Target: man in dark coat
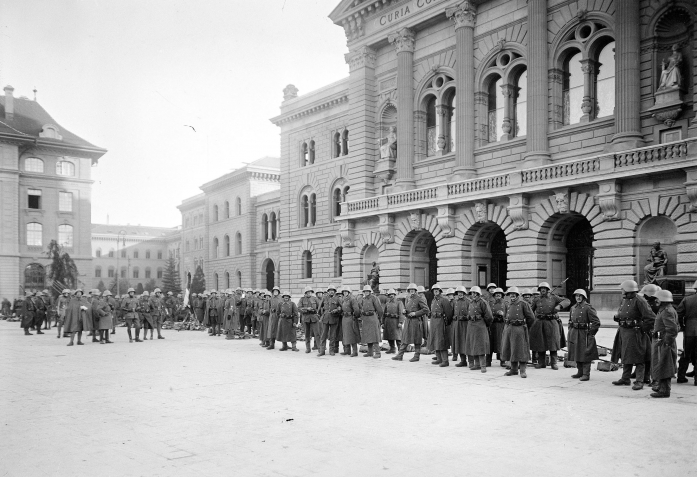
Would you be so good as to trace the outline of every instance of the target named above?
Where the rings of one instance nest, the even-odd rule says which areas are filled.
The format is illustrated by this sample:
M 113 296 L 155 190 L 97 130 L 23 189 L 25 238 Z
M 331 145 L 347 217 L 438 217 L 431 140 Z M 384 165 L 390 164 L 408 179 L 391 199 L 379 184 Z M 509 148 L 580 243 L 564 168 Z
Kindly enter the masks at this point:
M 475 370 L 481 370 L 482 373 L 486 373 L 486 355 L 490 353 L 490 347 L 488 327 L 490 326 L 493 320 L 493 316 L 489 304 L 481 295 L 481 290 L 478 286 L 474 286 L 470 289 L 471 297 L 468 312 L 468 323 L 465 352 L 468 356 L 472 356 L 474 364 L 470 369 Z
M 323 298 L 319 310 L 320 312 L 322 325 L 318 356 L 324 356 L 328 340 L 329 342 L 329 352 L 330 356 L 335 356 L 335 345 L 337 341 L 337 328 L 342 315 L 341 302 L 340 297 L 336 295 L 336 286 L 330 285 L 327 289 L 327 294 Z
M 646 355 L 646 343 L 644 334 L 653 328 L 655 315 L 644 298 L 637 295 L 638 286 L 634 280 L 626 280 L 620 286 L 624 294 L 617 314 L 614 319 L 619 325 L 612 351 L 612 362 L 617 364 L 621 358 L 623 369 L 622 378 L 612 383 L 616 385 L 631 385 L 630 379 L 632 368 L 636 364 L 636 380 L 632 388 L 634 390 L 643 390 Z
M 489 302 L 493 317 L 493 322 L 489 329 L 490 333 L 490 353 L 487 357 L 487 366 L 491 366 L 493 353 L 496 353 L 501 367 L 505 367 L 505 361 L 501 357 L 501 345 L 504 326 L 504 320 L 507 314 L 508 305 L 508 301 L 504 299 L 504 291 L 500 288 L 495 288 L 492 297 Z
M 25 335 L 33 335 L 29 332 L 29 328 L 33 327 L 36 319 L 36 306 L 32 296 L 36 293 L 35 292 L 27 291 L 25 300 L 21 309 L 22 318 L 21 323 L 21 327 L 24 329 Z M 37 334 L 41 333 L 40 329 Z
M 396 299 L 396 291 L 390 288 L 387 292 L 386 300 L 384 304 L 384 311 L 383 340 L 388 341 L 390 348 L 385 354 L 394 354 L 401 345 L 401 335 L 404 319 L 404 306 L 402 302 Z
M 150 303 L 151 313 L 156 330 L 158 335 L 158 339 L 165 339 L 162 335 L 161 329 L 164 317 L 166 313 L 165 308 L 165 304 L 164 299 L 159 288 L 156 288 L 150 298 Z M 220 335 L 220 325 L 218 325 L 218 330 Z M 151 337 L 152 340 L 152 334 Z
M 521 378 L 527 378 L 526 370 L 528 357 L 530 352 L 529 341 L 529 333 L 528 329 L 534 322 L 534 315 L 530 306 L 525 300 L 520 299 L 520 293 L 518 287 L 511 287 L 507 290 L 508 304 L 504 321 L 504 329 L 502 335 L 501 352 L 502 360 L 511 362 L 511 367 L 510 371 L 506 372 L 504 376 L 510 376 L 517 375 L 519 368 Z
M 676 364 L 677 354 L 676 339 L 678 332 L 678 316 L 673 306 L 673 300 L 671 292 L 664 290 L 659 290 L 655 296 L 660 305 L 659 312 L 655 319 L 653 331 L 652 362 L 653 367 L 652 374 L 657 383 L 653 389 L 652 398 L 670 398 L 671 380 L 676 371 Z
M 224 301 L 219 298 L 216 290 L 211 290 L 209 299 L 205 310 L 204 321 L 204 326 L 209 326 L 209 336 L 214 336 L 219 333 L 220 323 L 224 316 Z
M 684 298 L 676 309 L 678 317 L 681 331 L 683 332 L 683 353 L 679 361 L 677 375 L 677 383 L 687 383 L 688 381 L 686 374 L 689 365 L 691 362 L 694 368 L 697 364 L 697 293 Z M 697 376 L 694 380 L 694 385 L 697 386 Z
M 530 341 L 531 349 L 538 353 L 538 363 L 534 366 L 537 368 L 546 368 L 546 352 L 550 351 L 550 365 L 553 370 L 558 370 L 557 361 L 557 351 L 562 348 L 561 337 L 561 329 L 559 325 L 558 311 L 570 305 L 570 300 L 551 293 L 549 283 L 543 282 L 537 287 L 541 295 L 533 299 L 532 309 L 535 314 L 535 321 L 530 328 Z
M 267 350 L 271 350 L 275 348 L 275 342 L 277 334 L 279 322 L 277 311 L 278 304 L 283 300 L 280 295 L 281 291 L 279 287 L 275 286 L 272 291 L 272 295 L 269 301 L 270 308 L 269 325 L 267 336 L 268 340 Z
M 450 325 L 452 321 L 453 313 L 452 307 L 449 300 L 442 295 L 442 287 L 437 283 L 433 285 L 431 290 L 434 296 L 431 305 L 430 331 L 428 342 L 428 348 L 436 353 L 436 360 L 431 363 L 441 367 L 445 367 L 449 366 L 448 351 L 450 344 Z
M 361 311 L 361 320 L 362 324 L 361 331 L 361 337 L 368 347 L 367 352 L 363 354 L 363 357 L 371 357 L 377 359 L 381 357 L 380 346 L 381 338 L 380 331 L 380 327 L 383 321 L 383 308 L 378 298 L 373 293 L 370 285 L 365 285 L 363 289 L 363 296 L 357 300 Z
M 42 292 L 36 292 L 34 295 L 33 300 L 35 307 L 35 315 L 34 326 L 37 331 L 37 334 L 44 334 L 41 332 L 43 324 L 46 320 L 47 307 L 44 301 Z
M 587 301 L 587 295 L 585 291 L 581 289 L 574 290 L 575 303 L 570 310 L 568 340 L 568 355 L 569 359 L 576 362 L 578 372 L 570 377 L 588 382 L 591 368 L 591 362 L 599 358 L 595 336 L 600 327 L 600 321 L 595 310 Z
M 401 361 L 408 345 L 413 344 L 415 351 L 415 355 L 408 361 L 413 362 L 419 361 L 421 347 L 423 340 L 423 336 L 422 317 L 428 314 L 429 310 L 426 299 L 421 297 L 417 292 L 418 288 L 416 284 L 410 283 L 407 288 L 407 292 L 409 295 L 406 300 L 404 312 L 406 319 L 403 325 L 401 344 L 397 355 L 391 359 Z
M 319 300 L 313 296 L 314 289 L 310 286 L 306 286 L 304 290 L 304 296 L 300 298 L 297 307 L 301 315 L 301 321 L 304 329 L 306 349 L 306 353 L 311 353 L 311 339 L 313 335 L 315 339 L 316 344 L 320 337 L 319 330 L 319 317 L 318 315 L 320 304 Z
M 74 346 L 74 339 L 77 334 L 77 345 L 84 345 L 81 340 L 83 331 L 92 331 L 93 327 L 93 320 L 91 304 L 83 295 L 82 289 L 76 289 L 69 303 L 66 311 L 65 328 L 65 332 L 70 334 L 70 341 L 67 346 Z
M 461 367 L 467 366 L 468 362 L 465 352 L 465 346 L 467 331 L 468 320 L 467 318 L 470 300 L 467 297 L 467 289 L 463 286 L 458 286 L 455 290 L 455 297 L 451 303 L 453 308 L 453 321 L 451 325 L 451 334 L 452 340 L 451 344 L 453 356 L 459 355 L 460 359 L 459 363 L 454 366 Z M 472 366 L 473 359 L 470 355 L 470 366 Z
M 135 295 L 135 288 L 128 288 L 128 294 L 121 301 L 121 307 L 127 327 L 127 331 L 129 338 L 129 342 L 133 342 L 133 338 L 131 328 L 135 326 L 135 342 L 142 342 L 139 336 L 141 328 L 141 320 L 140 315 L 137 311 L 139 307 L 139 300 Z
M 645 284 L 642 288 L 638 295 L 643 297 L 646 301 L 654 314 L 657 314 L 659 310 L 660 304 L 656 299 L 656 294 L 661 288 L 654 284 Z M 651 333 L 648 332 L 643 334 L 646 349 L 645 362 L 644 384 L 651 384 L 653 387 L 657 382 L 652 383 L 651 374 L 652 367 L 651 365 L 652 343 Z M 633 378 L 637 377 L 635 371 L 631 376 Z
M 276 339 L 282 342 L 282 346 L 278 351 L 286 351 L 289 349 L 287 345 L 289 341 L 292 343 L 292 351 L 299 351 L 296 346 L 296 332 L 295 330 L 298 325 L 299 314 L 296 304 L 290 300 L 291 296 L 289 292 L 281 293 L 282 301 L 278 303 L 276 310 L 279 320 L 277 335 Z

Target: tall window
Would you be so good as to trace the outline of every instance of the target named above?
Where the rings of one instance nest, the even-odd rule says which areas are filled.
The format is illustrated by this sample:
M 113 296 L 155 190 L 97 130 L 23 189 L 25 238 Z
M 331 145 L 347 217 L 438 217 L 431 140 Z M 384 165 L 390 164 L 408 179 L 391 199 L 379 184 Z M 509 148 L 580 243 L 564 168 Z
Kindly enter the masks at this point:
M 100 248 L 95 251 L 95 256 L 98 258 L 100 258 L 102 253 Z
M 332 218 L 338 217 L 341 213 L 342 191 L 340 187 L 336 187 L 333 191 L 332 196 Z
M 517 80 L 516 87 L 514 91 L 514 121 L 513 134 L 515 137 L 524 136 L 527 134 L 527 70 L 521 73 Z
M 134 259 L 138 259 L 139 257 L 139 252 L 138 250 L 134 250 L 133 253 L 133 257 Z
M 436 97 L 431 96 L 427 102 L 426 107 L 426 138 L 427 156 L 434 156 L 437 151 L 437 127 L 436 114 Z
M 27 246 L 42 246 L 42 224 L 38 223 L 29 223 L 26 225 L 27 237 Z
M 228 219 L 230 218 L 230 205 L 229 201 L 225 201 L 225 218 Z
M 213 221 L 216 222 L 217 222 L 219 218 L 218 211 L 218 206 L 216 205 L 214 205 L 213 210 Z
M 230 288 L 230 276 L 229 272 L 225 272 L 224 278 L 225 280 L 225 289 Z
M 150 250 L 146 250 L 145 254 L 145 258 L 148 259 L 152 258 L 151 257 L 151 252 Z
M 488 87 L 488 142 L 497 142 L 503 131 L 504 107 L 505 102 L 502 89 L 502 81 L 500 77 L 495 78 L 497 79 L 492 78 Z
M 242 238 L 240 233 L 239 232 L 236 234 L 235 241 L 235 254 L 238 255 L 242 254 Z
M 213 289 L 217 290 L 219 288 L 219 284 L 218 273 L 215 273 L 214 276 Z
M 314 226 L 316 222 L 316 197 L 315 193 L 310 194 L 309 203 L 309 216 L 310 226 Z
M 59 194 L 59 211 L 66 212 L 73 212 L 73 196 L 72 192 L 68 192 L 60 191 Z
M 339 278 L 337 277 L 342 277 L 342 247 L 339 247 L 335 249 L 334 256 L 334 277 Z
M 301 197 L 301 227 L 309 227 L 309 198 L 306 194 Z
M 121 258 L 125 258 L 127 257 L 127 253 L 125 249 L 122 249 L 121 252 Z
M 146 279 L 150 279 L 151 277 L 151 269 L 150 267 L 146 267 L 145 270 L 145 277 Z
M 101 278 L 102 274 L 102 270 L 100 266 L 97 266 L 95 269 L 95 277 L 97 278 Z
M 242 276 L 241 271 L 237 271 L 236 273 L 237 281 L 237 287 L 242 287 Z
M 301 161 L 301 166 L 307 166 L 309 163 L 309 157 L 308 146 L 306 142 L 303 142 L 301 145 L 300 155 Z
M 311 252 L 307 250 L 303 252 L 302 259 L 302 278 L 312 278 L 312 256 Z
M 115 271 L 114 267 L 109 267 L 108 270 L 108 278 L 114 278 L 115 276 Z
M 268 218 L 266 214 L 262 214 L 262 224 L 261 222 L 262 229 L 262 241 L 265 242 L 269 241 L 268 226 L 269 225 Z
M 596 88 L 597 106 L 596 117 L 602 117 L 609 116 L 614 114 L 615 100 L 615 43 L 614 41 L 605 45 L 598 56 L 599 66 L 596 82 Z
M 237 197 L 236 200 L 236 215 L 238 215 L 238 216 L 242 215 L 242 203 L 241 198 Z
M 341 154 L 341 136 L 340 132 L 336 132 L 333 136 L 332 141 L 332 153 L 333 151 L 332 157 L 334 158 L 338 158 Z
M 190 252 L 190 243 L 191 242 L 187 241 L 185 243 L 185 250 L 186 252 Z
M 73 247 L 73 226 L 65 224 L 63 225 L 59 225 L 58 230 L 59 240 L 59 244 L 63 245 L 69 248 Z
M 576 52 L 568 57 L 564 63 L 563 89 L 562 96 L 563 124 L 567 125 L 579 123 L 583 114 L 582 106 L 584 93 L 584 80 L 581 62 L 582 56 L 580 52 Z
M 139 278 L 139 269 L 138 267 L 134 267 L 133 272 L 133 278 L 135 279 Z
M 309 144 L 309 156 L 308 158 L 309 164 L 314 164 L 315 160 L 315 141 L 311 140 Z
M 114 258 L 115 254 L 115 250 L 114 249 L 110 249 L 108 253 L 108 257 L 110 258 Z
M 230 256 L 230 239 L 229 235 L 226 234 L 224 238 L 225 246 L 225 256 Z
M 120 273 L 120 277 L 122 278 L 126 278 L 127 272 L 127 267 L 121 267 Z
M 219 242 L 216 236 L 213 241 L 213 256 L 214 258 L 218 258 L 219 256 Z
M 270 240 L 275 241 L 277 236 L 277 221 L 275 212 L 271 212 L 270 217 L 269 215 L 270 227 L 271 230 L 270 235 Z
M 56 165 L 56 174 L 63 176 L 75 176 L 75 166 L 72 162 L 64 161 L 59 161 Z
M 160 266 L 157 270 L 157 277 L 158 279 L 162 279 L 163 275 L 163 270 Z
M 342 155 L 347 155 L 349 152 L 349 130 L 345 129 L 342 134 Z
M 34 189 L 28 189 L 28 196 L 27 207 L 30 209 L 41 209 L 41 201 L 42 191 Z
M 160 260 L 162 259 L 163 255 L 162 256 L 162 251 L 158 251 L 157 255 L 157 259 Z
M 44 163 L 41 159 L 35 158 L 27 158 L 24 163 L 25 165 L 24 170 L 27 172 L 44 173 Z

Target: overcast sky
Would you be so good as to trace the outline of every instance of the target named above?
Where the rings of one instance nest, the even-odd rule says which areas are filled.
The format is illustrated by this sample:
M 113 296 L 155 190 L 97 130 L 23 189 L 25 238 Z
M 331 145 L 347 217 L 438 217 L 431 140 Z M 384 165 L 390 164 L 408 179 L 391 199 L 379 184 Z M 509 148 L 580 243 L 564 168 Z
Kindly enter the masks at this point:
M 327 17 L 340 0 L 0 0 L 0 20 L 2 24 L 0 84 L 14 86 L 16 96 L 32 97 L 36 86 L 38 102 L 66 129 L 109 151 L 92 170 L 93 180 L 92 222 L 101 223 L 124 223 L 160 226 L 178 226 L 181 220 L 177 206 L 184 199 L 200 192 L 199 185 L 259 157 L 280 154 L 279 129 L 268 120 L 279 113 L 283 87 L 292 82 L 302 94 L 349 75 L 343 56 L 347 49 L 343 29 L 333 24 Z

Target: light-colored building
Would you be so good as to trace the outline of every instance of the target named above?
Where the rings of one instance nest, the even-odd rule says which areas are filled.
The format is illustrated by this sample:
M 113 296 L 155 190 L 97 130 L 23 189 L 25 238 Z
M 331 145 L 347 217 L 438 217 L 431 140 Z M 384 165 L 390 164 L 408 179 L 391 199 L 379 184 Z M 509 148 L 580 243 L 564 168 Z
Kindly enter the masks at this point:
M 0 297 L 14 297 L 26 290 L 42 289 L 50 285 L 47 276 L 49 261 L 46 256 L 47 247 L 54 238 L 74 260 L 79 272 L 79 284 L 86 287 L 91 281 L 92 266 L 91 243 L 91 169 L 107 151 L 91 144 L 62 127 L 35 101 L 24 97 L 14 98 L 12 86 L 6 86 L 4 97 L 0 97 Z
M 651 243 L 659 239 L 669 258 L 667 273 L 697 273 L 697 149 L 696 92 L 697 4 L 688 1 L 582 0 L 423 0 L 386 1 L 343 0 L 329 17 L 347 33 L 349 77 L 299 97 L 293 84 L 286 87 L 280 114 L 272 120 L 281 130 L 280 209 L 284 227 L 279 239 L 281 283 L 297 295 L 307 283 L 325 284 L 338 279 L 356 289 L 365 278 L 374 260 L 381 264 L 381 287 L 405 287 L 411 281 L 428 287 L 437 281 L 449 285 L 484 285 L 492 281 L 501 286 L 534 287 L 543 280 L 562 287 L 558 292 L 569 296 L 577 287 L 591 291 L 591 301 L 600 309 L 614 309 L 619 302 L 618 284 L 628 277 L 642 283 Z
M 109 289 L 115 282 L 117 276 L 128 281 L 128 285 L 136 288 L 138 284 L 145 285 L 152 280 L 156 287 L 163 287 L 162 279 L 169 257 L 174 256 L 178 274 L 180 250 L 180 228 L 168 228 L 133 225 L 92 224 L 92 269 L 89 275 L 90 288 L 97 288 L 100 281 Z M 119 290 L 123 294 L 127 290 Z
M 200 186 L 203 193 L 185 200 L 178 206 L 182 215 L 181 246 L 182 262 L 182 283 L 186 284 L 188 275 L 194 276 L 197 267 L 201 266 L 205 276 L 207 289 L 222 289 L 239 287 L 270 288 L 278 284 L 279 263 L 278 242 L 280 231 L 279 158 L 264 157 Z

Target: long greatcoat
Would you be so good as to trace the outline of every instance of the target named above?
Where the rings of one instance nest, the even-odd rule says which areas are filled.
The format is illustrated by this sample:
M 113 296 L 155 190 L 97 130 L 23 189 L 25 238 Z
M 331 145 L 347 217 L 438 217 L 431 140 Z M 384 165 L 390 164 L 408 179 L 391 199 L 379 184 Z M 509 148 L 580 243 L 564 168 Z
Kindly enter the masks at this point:
M 211 296 L 208 301 L 205 308 L 205 312 L 203 321 L 203 325 L 208 327 L 217 325 L 222 323 L 224 319 L 224 300 L 217 296 L 213 297 Z M 211 311 L 215 309 L 216 316 L 211 316 Z
M 697 294 L 693 294 L 683 299 L 678 306 L 676 310 L 678 315 L 679 323 L 683 331 L 683 348 L 684 358 L 690 363 L 697 364 Z
M 545 297 L 540 296 L 533 299 L 532 310 L 535 315 L 535 320 L 530 329 L 530 344 L 532 351 L 540 352 L 551 351 L 557 351 L 562 348 L 561 337 L 561 329 L 559 325 L 557 311 L 555 309 L 558 305 L 563 308 L 569 305 L 570 301 L 566 298 L 560 297 L 554 294 L 549 294 Z M 554 317 L 550 319 L 543 319 L 543 317 Z
M 453 314 L 453 310 L 449 300 L 440 294 L 432 300 L 431 305 L 430 331 L 428 339 L 428 349 L 435 351 L 445 351 L 449 349 L 450 345 L 450 330 L 448 324 L 452 318 Z
M 502 332 L 501 355 L 502 360 L 513 362 L 521 362 L 526 363 L 530 355 L 529 336 L 529 332 L 528 328 L 534 323 L 534 315 L 529 304 L 520 298 L 515 301 L 508 304 L 506 308 L 506 313 L 503 332 Z
M 465 347 L 465 354 L 469 356 L 478 356 L 485 355 L 490 353 L 490 347 L 488 327 L 494 319 L 488 303 L 479 296 L 470 302 L 468 313 L 469 322 L 467 332 Z
M 400 325 L 402 325 L 404 321 L 404 311 L 405 309 L 403 303 L 399 300 L 395 298 L 389 299 L 389 297 L 384 307 L 384 315 L 383 338 L 385 340 L 401 340 L 401 330 Z
M 22 316 L 21 325 L 22 328 L 28 328 L 33 326 L 35 321 L 36 315 L 36 307 L 31 297 L 27 297 L 23 302 Z
M 261 342 L 266 341 L 268 333 L 269 321 L 271 305 L 269 299 L 264 299 L 258 303 L 257 309 L 259 318 L 261 325 L 259 332 L 259 338 Z
M 271 339 L 275 340 L 278 328 L 279 318 L 277 312 L 277 305 L 283 300 L 277 295 L 271 297 L 269 301 L 270 305 L 269 326 L 267 332 L 267 339 Z
M 655 319 L 655 315 L 648 304 L 645 299 L 637 295 L 632 298 L 623 298 L 616 316 L 616 320 L 620 322 L 632 322 L 635 326 L 628 328 L 620 326 L 617 331 L 613 346 L 611 362 L 616 363 L 620 361 L 624 364 L 641 364 L 647 362 L 646 358 L 648 341 L 645 335 L 653 329 Z
M 370 295 L 362 297 L 358 302 L 361 312 L 362 327 L 361 332 L 361 336 L 364 343 L 371 344 L 381 342 L 380 329 L 380 325 L 383 319 L 383 311 L 382 306 L 378 298 L 371 293 Z
M 342 314 L 342 324 L 341 322 L 342 339 L 344 346 L 361 343 L 361 336 L 358 321 L 360 317 L 360 307 L 355 297 L 351 295 L 343 297 L 341 302 Z
M 81 297 L 73 296 L 68 304 L 66 311 L 64 327 L 64 332 L 69 333 L 84 331 L 93 331 L 93 322 L 91 305 L 85 296 Z M 82 310 L 81 307 L 86 307 L 88 310 Z
M 669 302 L 661 305 L 655 320 L 653 331 L 655 333 L 659 333 L 659 337 L 654 337 L 652 345 L 652 366 L 651 375 L 653 379 L 658 380 L 672 378 L 677 371 L 676 361 L 677 359 L 677 352 L 676 339 L 678 332 L 677 312 Z
M 508 306 L 508 302 L 503 299 L 504 298 L 495 298 L 490 301 L 490 307 L 492 311 L 493 321 L 489 329 L 490 333 L 490 344 L 491 352 L 499 354 L 501 353 L 501 349 L 502 337 L 505 324 L 504 325 L 504 320 L 507 315 Z
M 98 330 L 110 330 L 113 326 L 113 319 L 110 305 L 106 299 L 93 298 L 92 303 L 92 314 Z
M 298 323 L 298 310 L 296 304 L 289 300 L 288 302 L 282 301 L 276 306 L 276 314 L 278 315 L 279 319 L 276 337 L 277 341 L 284 342 L 290 342 L 295 343 L 297 339 L 295 329 L 293 325 Z
M 422 345 L 424 333 L 423 334 L 422 319 L 429 311 L 426 298 L 422 298 L 417 294 L 407 297 L 405 306 L 406 316 L 402 332 L 402 344 L 413 344 L 418 347 Z M 409 316 L 410 313 L 414 313 L 414 317 Z
M 465 347 L 467 332 L 468 322 L 467 318 L 470 301 L 466 296 L 461 298 L 456 298 L 452 301 L 453 311 L 453 321 L 451 325 L 451 345 L 453 354 L 465 354 Z
M 567 345 L 568 353 L 567 355 L 570 360 L 580 363 L 588 363 L 599 358 L 595 336 L 600 326 L 600 321 L 594 308 L 588 302 L 584 301 L 583 302 L 574 304 L 570 310 L 569 327 Z M 574 326 L 578 324 L 587 325 L 588 329 L 579 329 Z

